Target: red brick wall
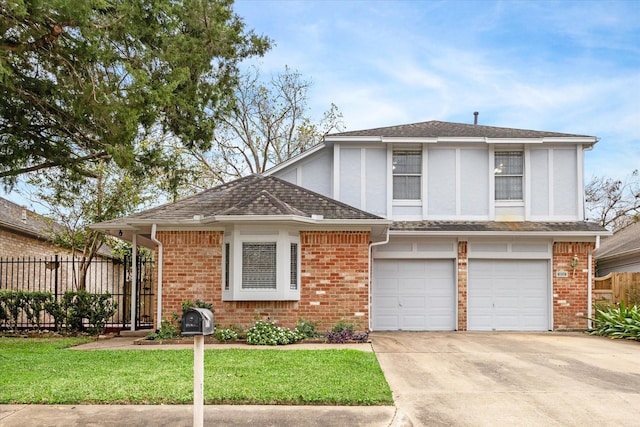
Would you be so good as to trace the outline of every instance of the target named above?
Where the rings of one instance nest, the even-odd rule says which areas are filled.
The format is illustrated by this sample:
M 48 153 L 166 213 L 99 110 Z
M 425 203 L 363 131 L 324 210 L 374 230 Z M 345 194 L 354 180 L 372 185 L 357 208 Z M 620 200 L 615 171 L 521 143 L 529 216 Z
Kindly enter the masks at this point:
M 181 303 L 187 299 L 193 302 L 197 299 L 207 302 L 220 302 L 222 267 L 222 251 L 223 233 L 216 231 L 159 231 L 156 237 L 163 245 L 162 310 L 163 319 L 171 319 L 173 313 L 181 315 Z
M 458 286 L 458 316 L 457 327 L 459 331 L 467 331 L 467 300 L 468 268 L 467 245 L 467 241 L 462 241 L 458 243 L 458 261 L 457 259 L 458 276 L 457 280 Z
M 222 301 L 222 258 L 223 232 L 182 232 L 158 232 L 157 237 L 164 245 L 163 262 L 163 318 L 170 319 L 172 313 L 181 313 L 181 302 L 187 299 L 194 301 L 198 299 L 213 303 L 215 323 L 223 327 L 234 324 L 247 328 L 258 318 L 274 320 L 278 325 L 292 328 L 300 318 L 319 322 L 318 329 L 322 331 L 329 329 L 339 321 L 344 320 L 358 325 L 358 329 L 367 329 L 369 320 L 368 300 L 369 232 L 301 232 L 301 301 Z
M 595 248 L 595 243 L 579 242 L 555 242 L 553 248 L 553 329 L 587 329 L 588 297 L 588 253 Z M 578 259 L 578 264 L 575 270 L 571 267 L 571 261 L 575 255 Z M 568 271 L 568 277 L 557 277 L 557 271 Z M 594 271 L 592 267 L 592 280 L 594 276 Z

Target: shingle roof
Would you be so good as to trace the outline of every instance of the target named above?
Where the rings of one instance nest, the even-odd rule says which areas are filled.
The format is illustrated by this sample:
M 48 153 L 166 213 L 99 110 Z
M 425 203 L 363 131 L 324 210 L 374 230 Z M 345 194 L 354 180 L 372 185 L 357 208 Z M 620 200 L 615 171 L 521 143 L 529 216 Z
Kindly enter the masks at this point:
M 525 232 L 560 233 L 564 232 L 571 233 L 577 232 L 582 233 L 587 233 L 606 234 L 607 230 L 596 223 L 586 222 L 507 222 L 485 221 L 397 221 L 392 223 L 390 230 L 397 231 L 451 232 L 457 233 L 472 232 Z
M 62 226 L 50 219 L 40 215 L 8 200 L 0 197 L 0 227 L 2 227 L 43 239 L 50 239 L 53 231 L 60 231 Z
M 640 252 L 640 222 L 631 225 L 617 232 L 612 236 L 602 240 L 601 246 L 594 254 L 596 258 L 603 258 L 636 251 Z
M 251 175 L 204 191 L 176 202 L 163 205 L 120 219 L 106 222 L 101 225 L 123 221 L 132 222 L 139 220 L 168 222 L 190 220 L 199 215 L 203 217 L 247 215 L 292 215 L 306 217 L 321 215 L 326 219 L 347 219 L 366 220 L 382 218 L 313 192 L 272 176 Z
M 478 125 L 436 121 L 426 121 L 417 123 L 345 132 L 330 134 L 329 137 L 342 136 L 401 137 L 473 137 L 496 138 L 532 138 L 555 137 L 581 137 L 594 138 L 590 136 L 531 130 L 517 129 Z

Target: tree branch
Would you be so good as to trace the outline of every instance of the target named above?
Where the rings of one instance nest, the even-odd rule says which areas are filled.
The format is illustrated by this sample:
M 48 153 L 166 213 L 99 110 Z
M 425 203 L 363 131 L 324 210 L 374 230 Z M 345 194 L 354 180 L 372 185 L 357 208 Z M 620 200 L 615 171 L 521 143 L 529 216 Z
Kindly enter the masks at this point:
M 51 26 L 49 33 L 43 35 L 35 41 L 30 43 L 19 43 L 11 41 L 3 41 L 0 45 L 0 49 L 7 51 L 18 52 L 33 51 L 56 42 L 63 30 L 63 24 L 55 24 Z
M 62 166 L 62 162 L 56 161 L 51 161 L 49 162 L 41 163 L 41 164 L 19 169 L 0 172 L 0 178 L 11 176 L 16 176 L 21 174 L 59 166 Z M 81 163 L 88 160 L 101 159 L 111 157 L 105 152 L 101 152 L 69 160 L 71 161 L 66 162 L 65 166 L 69 166 L 70 164 Z M 80 172 L 88 176 L 93 176 L 93 174 L 87 171 L 82 171 Z

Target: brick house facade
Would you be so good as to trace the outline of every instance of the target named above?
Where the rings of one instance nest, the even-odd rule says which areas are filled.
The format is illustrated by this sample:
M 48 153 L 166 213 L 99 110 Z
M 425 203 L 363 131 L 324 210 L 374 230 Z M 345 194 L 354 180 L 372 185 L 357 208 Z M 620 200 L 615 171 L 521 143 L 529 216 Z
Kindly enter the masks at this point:
M 257 318 L 268 318 L 291 328 L 299 319 L 315 320 L 324 330 L 342 319 L 375 330 L 505 330 L 538 331 L 586 328 L 593 301 L 593 252 L 600 237 L 610 232 L 584 219 L 583 153 L 598 141 L 592 136 L 432 121 L 327 135 L 320 144 L 266 172 L 215 187 L 175 203 L 161 206 L 124 218 L 93 225 L 97 228 L 165 252 L 160 269 L 164 279 L 158 286 L 163 295 L 156 322 L 180 310 L 181 301 L 199 299 L 213 303 L 217 324 L 249 325 Z

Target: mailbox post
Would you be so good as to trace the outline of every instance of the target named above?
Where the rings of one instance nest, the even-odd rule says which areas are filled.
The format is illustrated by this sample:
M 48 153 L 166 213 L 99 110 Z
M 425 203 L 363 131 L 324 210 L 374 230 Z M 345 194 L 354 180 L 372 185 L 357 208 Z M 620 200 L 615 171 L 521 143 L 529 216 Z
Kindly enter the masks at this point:
M 183 314 L 181 325 L 181 332 L 183 336 L 194 336 L 194 392 L 193 415 L 193 427 L 202 427 L 204 416 L 203 394 L 204 390 L 204 336 L 213 334 L 214 330 L 214 319 L 213 314 L 210 310 L 202 308 L 191 308 Z

